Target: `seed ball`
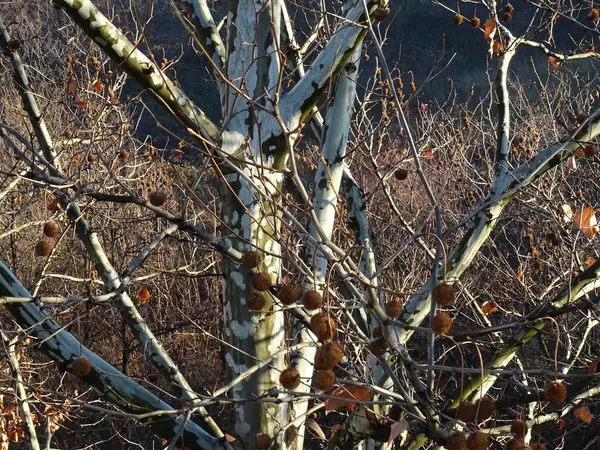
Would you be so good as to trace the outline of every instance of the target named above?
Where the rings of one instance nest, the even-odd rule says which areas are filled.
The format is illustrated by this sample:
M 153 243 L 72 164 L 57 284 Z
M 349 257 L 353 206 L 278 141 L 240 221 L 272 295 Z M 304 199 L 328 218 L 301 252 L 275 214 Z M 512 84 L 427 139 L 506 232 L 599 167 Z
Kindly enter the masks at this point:
M 119 152 L 119 157 L 122 159 L 127 159 L 129 155 L 129 152 L 126 150 L 124 149 Z
M 514 8 L 512 4 L 509 3 L 505 8 L 505 12 L 512 14 L 514 12 Z
M 434 300 L 437 304 L 441 306 L 445 306 L 453 303 L 454 299 L 454 292 L 453 288 L 450 284 L 444 283 L 440 283 L 435 286 L 432 292 L 432 296 Z
M 373 14 L 373 18 L 378 21 L 382 21 L 385 20 L 390 11 L 389 8 L 382 7 L 380 6 L 375 10 Z
M 250 251 L 248 252 L 247 252 L 242 256 L 241 261 L 243 265 L 249 268 L 257 268 L 261 261 L 261 257 L 257 251 Z
M 432 328 L 435 334 L 440 335 L 447 334 L 451 330 L 453 321 L 449 315 L 445 312 L 440 312 L 434 316 L 432 322 Z
M 334 368 L 341 360 L 343 355 L 343 351 L 338 343 L 331 341 L 329 341 L 319 348 L 317 349 L 314 360 L 314 365 L 315 369 L 320 370 L 330 370 Z
M 91 162 L 95 161 L 96 157 L 93 153 L 89 153 L 86 158 L 89 163 L 91 163 Z
M 319 314 L 316 314 L 311 320 L 311 327 L 313 332 L 316 336 L 320 342 L 332 339 L 335 335 L 337 330 L 337 323 L 333 318 Z
M 597 152 L 597 148 L 596 146 L 592 144 L 589 144 L 584 147 L 584 153 L 585 157 L 591 158 L 595 156 Z
M 35 251 L 35 255 L 39 257 L 45 257 L 49 256 L 51 252 L 53 247 L 52 243 L 48 240 L 41 240 L 36 244 Z
M 304 308 L 311 310 L 317 309 L 321 307 L 322 303 L 322 296 L 318 291 L 314 290 L 310 290 L 305 292 L 302 299 Z
M 521 440 L 517 439 L 513 439 L 507 443 L 505 450 L 525 450 L 525 446 Z
M 256 291 L 252 291 L 248 296 L 246 300 L 246 303 L 249 309 L 254 310 L 262 310 L 265 305 L 265 299 L 262 293 Z
M 547 450 L 547 446 L 545 444 L 541 443 L 536 443 L 531 446 L 531 450 Z
M 396 299 L 397 300 L 392 300 L 386 303 L 385 307 L 385 311 L 388 317 L 394 318 L 399 316 L 401 314 L 402 310 L 402 303 L 401 301 Z
M 598 9 L 594 8 L 590 11 L 590 12 L 588 16 L 588 20 L 593 22 L 597 21 L 600 17 L 600 12 Z
M 300 385 L 301 380 L 299 372 L 293 367 L 289 367 L 281 372 L 279 380 L 281 385 L 286 389 L 294 389 Z
M 265 291 L 271 287 L 271 277 L 266 273 L 262 272 L 258 272 L 253 274 L 251 280 L 252 287 L 257 291 Z
M 334 386 L 336 379 L 334 372 L 331 370 L 320 370 L 313 373 L 312 383 L 315 388 L 319 390 L 329 390 Z
M 550 382 L 545 385 L 544 390 L 544 394 L 545 400 L 552 404 L 562 403 L 566 400 L 567 396 L 567 392 L 566 388 L 563 383 L 555 382 Z
M 405 180 L 408 176 L 409 172 L 407 169 L 403 168 L 398 168 L 394 173 L 395 178 L 400 181 Z
M 518 437 L 524 437 L 528 431 L 528 427 L 526 422 L 522 420 L 514 420 L 511 425 L 511 427 L 510 431 Z
M 152 191 L 149 196 L 149 200 L 152 205 L 157 207 L 161 206 L 165 203 L 166 199 L 166 194 L 162 191 L 158 190 L 156 191 Z
M 445 443 L 445 447 L 449 450 L 465 450 L 467 449 L 466 445 L 467 439 L 463 433 L 455 432 L 447 439 Z
M 486 434 L 480 431 L 475 431 L 468 436 L 467 441 L 467 450 L 484 450 L 488 448 L 489 442 L 489 438 L 488 434 Z
M 510 13 L 506 12 L 503 17 L 503 21 L 506 22 L 510 22 L 512 19 L 512 15 Z
M 458 407 L 456 413 L 456 417 L 460 420 L 466 423 L 471 423 L 475 421 L 476 412 L 476 408 L 474 404 L 470 402 L 464 401 Z
M 475 405 L 477 412 L 477 419 L 480 421 L 487 420 L 492 416 L 496 409 L 495 401 L 491 398 L 485 397 L 477 401 Z
M 286 305 L 290 305 L 296 303 L 300 297 L 302 293 L 302 288 L 295 283 L 291 282 L 279 288 L 278 297 L 282 304 Z
M 479 28 L 481 22 L 479 18 L 475 17 L 470 21 L 472 27 L 475 28 Z
M 463 18 L 460 14 L 456 14 L 454 17 L 454 23 L 455 25 L 459 25 L 462 24 L 464 19 Z
M 87 358 L 82 356 L 73 360 L 72 364 L 72 368 L 71 370 L 73 374 L 78 377 L 83 377 L 90 373 L 91 369 L 91 362 Z
M 58 236 L 59 232 L 59 227 L 58 223 L 54 221 L 49 221 L 51 222 L 46 222 L 43 229 L 43 234 L 51 238 L 55 238 Z
M 257 450 L 266 450 L 270 448 L 271 444 L 271 437 L 267 434 L 257 434 L 255 440 L 255 446 Z

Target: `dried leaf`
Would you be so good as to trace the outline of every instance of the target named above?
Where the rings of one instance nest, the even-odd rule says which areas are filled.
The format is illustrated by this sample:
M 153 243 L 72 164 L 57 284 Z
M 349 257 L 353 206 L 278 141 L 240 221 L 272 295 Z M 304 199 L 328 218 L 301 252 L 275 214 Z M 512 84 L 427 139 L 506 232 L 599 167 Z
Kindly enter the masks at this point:
M 408 429 L 409 425 L 407 421 L 403 420 L 399 421 L 398 421 L 391 424 L 390 434 L 388 442 L 391 442 L 398 437 L 406 430 Z
M 484 38 L 486 39 L 490 39 L 495 34 L 496 28 L 496 21 L 492 18 L 490 18 L 486 20 L 484 27 Z
M 67 92 L 69 92 L 75 99 L 77 96 L 77 81 L 75 77 L 73 75 L 69 75 L 69 76 L 67 80 Z
M 76 101 L 75 104 L 78 109 L 85 109 L 87 105 L 87 102 L 85 101 Z
M 598 369 L 598 367 L 600 360 L 596 358 L 589 364 L 586 370 L 586 374 L 592 376 L 590 375 L 595 375 Z
M 326 413 L 344 407 L 349 411 L 353 411 L 357 404 L 356 401 L 366 401 L 370 399 L 371 393 L 371 389 L 367 387 L 351 385 L 342 385 L 335 390 L 330 396 L 338 398 L 328 398 L 325 402 Z
M 584 261 L 584 264 L 588 267 L 590 266 L 596 262 L 596 258 L 595 258 L 590 255 L 588 255 Z
M 170 159 L 175 160 L 179 160 L 184 156 L 184 152 L 182 150 L 178 149 L 175 149 L 170 152 Z
M 483 313 L 487 315 L 489 315 L 497 311 L 498 311 L 498 307 L 494 305 L 494 303 L 490 301 L 486 301 L 481 307 Z
M 92 83 L 92 87 L 97 91 L 101 91 L 103 90 L 105 86 L 103 85 L 99 79 L 97 79 Z
M 577 164 L 574 156 L 571 156 L 567 158 L 567 168 L 571 171 L 577 170 Z
M 432 156 L 433 154 L 431 149 L 428 149 L 424 151 L 424 155 L 425 159 L 430 160 L 432 159 Z
M 237 439 L 235 437 L 231 435 L 226 433 L 225 436 L 226 441 L 229 442 L 233 442 Z
M 560 207 L 563 213 L 562 219 L 563 223 L 569 223 L 572 219 L 573 221 L 573 213 L 571 208 L 568 204 L 564 204 Z
M 310 428 L 313 432 L 314 431 L 318 438 L 324 441 L 327 440 L 326 436 L 321 428 L 313 419 L 309 418 L 305 422 L 306 427 Z
M 139 290 L 137 294 L 137 298 L 140 303 L 142 305 L 147 303 L 150 298 L 150 294 L 147 288 L 145 287 L 144 287 Z
M 593 421 L 593 416 L 589 410 L 587 406 L 583 406 L 578 408 L 575 410 L 575 416 L 587 424 L 591 423 L 592 419 Z
M 494 40 L 492 45 L 492 49 L 494 53 L 498 54 L 502 52 L 503 50 L 503 45 L 498 41 Z
M 574 216 L 574 223 L 576 227 L 580 228 L 583 233 L 591 237 L 595 235 L 597 231 L 598 227 L 596 216 L 594 211 L 592 207 L 586 207 L 577 210 Z
M 560 60 L 557 58 L 553 56 L 549 56 L 548 59 L 549 63 L 554 71 L 558 69 L 560 64 Z

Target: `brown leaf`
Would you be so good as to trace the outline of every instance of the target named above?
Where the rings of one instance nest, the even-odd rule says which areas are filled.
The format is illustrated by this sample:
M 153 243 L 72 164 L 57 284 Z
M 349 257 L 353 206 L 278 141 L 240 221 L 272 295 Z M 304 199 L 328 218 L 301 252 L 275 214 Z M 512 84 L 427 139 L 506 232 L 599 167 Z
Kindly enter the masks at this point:
M 93 82 L 92 87 L 97 91 L 102 91 L 104 88 L 104 84 L 103 86 L 102 82 L 98 79 Z
M 229 442 L 233 442 L 237 439 L 235 437 L 231 435 L 226 433 L 225 436 L 226 441 Z
M 503 50 L 503 45 L 498 41 L 494 40 L 493 42 L 492 49 L 494 53 L 498 54 L 502 52 Z
M 490 301 L 486 301 L 481 307 L 482 311 L 485 315 L 489 315 L 497 311 L 498 311 L 498 307 L 494 305 L 494 303 Z
M 68 76 L 67 82 L 67 92 L 68 92 L 74 97 L 72 98 L 77 98 L 77 89 L 78 91 L 77 85 L 77 81 L 75 77 L 72 74 Z
M 490 18 L 486 20 L 484 27 L 484 37 L 485 39 L 489 39 L 494 33 L 496 29 L 496 21 L 492 18 Z
M 324 441 L 327 440 L 327 439 L 322 429 L 313 419 L 309 418 L 305 421 L 305 425 L 313 431 L 314 431 L 318 438 Z
M 333 397 L 338 397 L 325 400 L 326 413 L 344 407 L 349 411 L 353 411 L 357 404 L 355 401 L 368 401 L 371 395 L 371 391 L 369 387 L 350 385 L 342 385 L 335 390 L 331 395 Z
M 147 288 L 145 287 L 144 287 L 139 290 L 137 294 L 137 298 L 140 303 L 142 305 L 147 303 L 150 298 L 150 294 Z
M 595 375 L 598 369 L 598 367 L 600 360 L 596 358 L 589 364 L 586 370 L 586 374 L 592 376 L 590 375 Z
M 87 102 L 85 101 L 76 101 L 75 103 L 77 108 L 80 109 L 85 109 L 87 105 Z
M 593 256 L 588 255 L 584 261 L 585 266 L 588 267 L 595 263 L 596 262 L 596 258 L 592 257 Z
M 596 218 L 595 213 L 592 207 L 584 207 L 586 208 L 581 208 L 576 211 L 574 217 L 574 223 L 576 227 L 580 228 L 583 233 L 591 237 L 595 235 L 598 227 Z
M 408 429 L 409 425 L 405 420 L 400 420 L 402 421 L 393 422 L 391 425 L 390 434 L 388 442 L 391 442 L 398 437 L 406 430 Z
M 589 410 L 587 406 L 583 406 L 578 408 L 575 410 L 575 416 L 587 424 L 591 423 L 592 419 L 593 421 L 593 416 Z
M 557 70 L 558 69 L 560 64 L 560 60 L 557 58 L 553 56 L 549 56 L 548 59 L 549 62 L 553 70 Z

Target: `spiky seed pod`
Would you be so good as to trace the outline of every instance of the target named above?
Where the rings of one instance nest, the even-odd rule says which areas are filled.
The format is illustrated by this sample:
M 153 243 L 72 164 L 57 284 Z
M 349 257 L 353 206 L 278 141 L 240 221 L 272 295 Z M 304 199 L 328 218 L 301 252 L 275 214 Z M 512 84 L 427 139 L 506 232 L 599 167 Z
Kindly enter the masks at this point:
M 394 175 L 396 179 L 401 181 L 406 179 L 408 176 L 409 172 L 407 169 L 403 168 L 398 168 L 394 173 Z
M 508 14 L 512 14 L 514 11 L 514 7 L 509 2 L 505 8 L 505 12 L 510 13 Z
M 517 439 L 512 439 L 512 440 L 508 442 L 505 448 L 505 450 L 524 450 L 525 446 L 521 440 Z
M 445 446 L 448 450 L 467 450 L 466 444 L 467 440 L 466 436 L 462 433 L 458 432 L 454 432 L 446 441 Z
M 592 144 L 589 144 L 584 147 L 584 153 L 585 157 L 591 158 L 595 156 L 597 152 L 597 146 Z
M 487 450 L 489 443 L 489 438 L 488 434 L 486 434 L 480 431 L 475 431 L 468 436 L 467 441 L 467 450 Z
M 45 223 L 43 230 L 43 234 L 48 237 L 52 238 L 56 238 L 58 236 L 59 232 L 59 226 L 57 222 L 53 221 L 50 221 Z
M 329 341 L 316 350 L 314 361 L 314 365 L 315 369 L 320 370 L 330 370 L 334 368 L 341 360 L 343 355 L 343 351 L 338 343 L 331 341 Z
M 256 251 L 250 251 L 248 252 L 247 252 L 242 256 L 241 261 L 243 265 L 249 268 L 256 268 L 260 264 L 261 260 L 260 254 Z
M 600 12 L 598 9 L 594 8 L 590 11 L 590 12 L 588 16 L 588 20 L 593 22 L 597 21 L 600 17 Z
M 262 310 L 265 305 L 265 299 L 262 293 L 256 291 L 252 291 L 248 296 L 246 300 L 246 304 L 250 310 Z
M 402 310 L 402 303 L 400 300 L 396 299 L 394 300 L 388 301 L 385 306 L 385 311 L 388 317 L 394 318 L 397 317 L 401 314 Z
M 373 356 L 378 357 L 382 355 L 387 349 L 387 344 L 383 337 L 376 337 L 373 341 L 368 344 L 366 348 L 368 352 L 372 354 Z
M 532 445 L 531 446 L 531 450 L 547 450 L 547 446 L 545 444 L 541 443 L 536 443 Z
M 279 380 L 281 385 L 286 389 L 294 389 L 300 385 L 301 380 L 299 372 L 293 367 L 289 367 L 281 372 Z
M 434 300 L 437 304 L 441 306 L 445 306 L 451 304 L 454 300 L 454 291 L 451 285 L 447 283 L 438 283 L 432 291 L 432 296 Z
M 335 336 L 337 329 L 337 324 L 335 320 L 331 317 L 325 316 L 320 314 L 316 314 L 311 320 L 311 328 L 313 332 L 317 337 L 320 342 L 322 342 L 331 339 Z
M 35 255 L 39 257 L 45 257 L 49 256 L 52 250 L 53 246 L 52 242 L 48 240 L 41 240 L 36 244 L 35 249 Z
M 161 206 L 165 203 L 166 199 L 166 194 L 162 191 L 158 190 L 156 191 L 152 191 L 149 196 L 149 202 L 154 206 L 160 207 Z
M 454 17 L 454 23 L 455 25 L 459 25 L 462 24 L 464 19 L 463 18 L 460 14 L 456 14 Z
M 506 22 L 510 22 L 512 19 L 512 15 L 510 13 L 506 12 L 503 16 L 503 21 Z
M 315 371 L 313 375 L 312 382 L 313 386 L 319 390 L 329 390 L 334 386 L 336 379 L 334 372 L 331 370 L 321 370 L 319 371 Z
M 270 448 L 271 444 L 271 437 L 267 434 L 257 434 L 255 440 L 255 446 L 257 450 L 266 450 Z
M 466 423 L 471 423 L 475 421 L 476 412 L 476 408 L 474 404 L 470 402 L 464 401 L 458 407 L 456 413 L 456 417 L 460 420 Z
M 385 20 L 390 11 L 389 8 L 382 7 L 380 6 L 374 11 L 373 15 L 373 19 L 378 21 L 382 21 Z
M 512 422 L 510 431 L 518 437 L 524 437 L 528 431 L 528 427 L 526 422 L 522 420 L 517 419 Z
M 470 21 L 472 27 L 475 28 L 479 28 L 481 22 L 479 18 L 475 17 Z
M 488 419 L 492 416 L 496 409 L 495 401 L 491 398 L 487 397 L 484 397 L 477 401 L 475 405 L 477 413 L 477 418 L 480 422 Z
M 258 291 L 264 291 L 268 290 L 271 285 L 271 277 L 267 273 L 263 272 L 258 272 L 253 274 L 251 279 L 251 283 L 253 288 Z
M 314 290 L 310 290 L 305 292 L 302 299 L 303 305 L 305 309 L 312 310 L 317 309 L 321 307 L 322 303 L 322 296 L 318 291 Z
M 451 318 L 447 313 L 442 311 L 437 314 L 433 317 L 432 324 L 432 328 L 435 334 L 440 335 L 447 334 L 451 330 L 453 322 Z
M 545 385 L 544 390 L 544 396 L 546 401 L 553 404 L 563 403 L 567 397 L 567 391 L 565 385 L 561 383 L 557 382 L 550 382 Z
M 83 377 L 90 373 L 91 369 L 91 363 L 89 359 L 85 357 L 81 356 L 81 357 L 74 359 L 72 363 L 72 368 L 71 370 L 73 374 L 78 377 Z
M 282 304 L 286 305 L 290 305 L 296 303 L 299 299 L 302 294 L 302 290 L 300 286 L 293 282 L 291 282 L 284 285 L 279 289 L 278 293 L 278 297 Z

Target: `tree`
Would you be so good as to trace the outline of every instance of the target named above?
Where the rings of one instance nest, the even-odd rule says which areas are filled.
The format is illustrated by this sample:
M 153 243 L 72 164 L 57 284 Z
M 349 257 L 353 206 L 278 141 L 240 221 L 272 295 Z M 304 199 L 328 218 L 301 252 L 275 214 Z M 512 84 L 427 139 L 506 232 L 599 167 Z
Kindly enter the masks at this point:
M 471 20 L 475 34 L 485 33 L 497 78 L 487 97 L 473 107 L 453 98 L 439 107 L 425 103 L 412 77 L 410 83 L 385 61 L 379 24 L 392 12 L 385 2 L 356 0 L 315 10 L 279 0 L 228 2 L 225 40 L 206 1 L 180 1 L 170 6 L 210 67 L 221 105 L 221 121 L 216 121 L 176 83 L 170 60 L 160 58 L 134 6 L 137 31 L 133 40 L 87 0 L 54 0 L 53 5 L 90 39 L 95 47 L 87 65 L 65 54 L 66 93 L 43 109 L 19 53 L 28 43 L 12 37 L 12 21 L 0 22 L 3 48 L 23 110 L 0 120 L 0 134 L 9 153 L 2 162 L 6 178 L 0 198 L 15 207 L 17 219 L 6 234 L 13 239 L 22 229 L 43 224 L 45 237 L 35 243 L 35 254 L 46 262 L 27 290 L 6 264 L 0 263 L 0 296 L 23 331 L 4 335 L 10 357 L 23 339 L 30 338 L 64 369 L 105 397 L 107 407 L 95 410 L 147 422 L 170 448 L 305 448 L 306 425 L 319 435 L 323 432 L 311 413 L 342 408 L 348 413 L 325 444 L 329 449 L 348 449 L 358 445 L 410 448 L 438 444 L 451 448 L 487 448 L 487 438 L 505 442 L 511 425 L 490 424 L 484 433 L 476 430 L 495 413 L 499 421 L 524 416 L 530 426 L 564 416 L 598 392 L 585 383 L 569 385 L 567 406 L 547 414 L 536 402 L 563 403 L 570 370 L 594 355 L 583 353 L 588 335 L 598 322 L 593 316 L 600 264 L 593 259 L 572 263 L 594 245 L 596 192 L 578 195 L 582 206 L 567 214 L 554 204 L 572 185 L 562 166 L 582 162 L 571 178 L 593 174 L 600 119 L 591 110 L 596 87 L 592 78 L 554 72 L 568 63 L 598 56 L 582 43 L 568 56 L 537 40 L 545 32 L 552 43 L 555 16 L 567 17 L 588 32 L 581 10 L 559 5 L 541 7 L 521 35 L 508 28 L 515 9 L 481 2 L 489 17 L 483 24 Z M 132 277 L 158 264 L 160 277 L 185 276 L 202 261 L 220 265 L 223 360 L 227 379 L 208 395 L 200 394 L 162 343 L 143 306 L 164 293 L 144 285 L 151 275 Z M 129 350 L 123 352 L 121 372 L 79 342 L 77 325 L 69 332 L 49 314 L 49 305 L 105 305 L 115 306 L 126 324 L 120 344 L 131 334 L 159 373 L 168 377 L 171 399 L 128 375 Z M 74 260 L 89 261 L 87 295 L 74 295 L 82 286 L 51 295 L 40 295 L 40 284 L 72 232 L 82 245 Z M 177 148 L 158 150 L 130 129 L 133 115 L 122 92 L 125 77 L 135 80 L 157 105 L 144 105 L 163 133 L 178 142 Z M 534 101 L 530 90 L 509 78 L 512 58 L 524 47 L 536 48 L 549 58 L 548 79 Z M 543 339 L 554 347 L 543 367 L 507 368 L 520 348 L 541 332 L 550 321 L 558 332 Z M 495 267 L 493 280 L 501 286 L 520 286 L 480 303 L 465 279 L 472 264 Z M 30 447 L 40 448 L 27 385 L 16 357 L 9 360 Z M 547 261 L 569 267 L 541 283 L 543 263 L 539 241 L 545 227 L 556 229 L 548 241 L 569 241 L 569 250 L 546 255 Z M 108 221 L 134 220 L 115 229 L 134 237 L 122 251 L 134 256 L 116 265 Z M 303 12 L 320 20 L 300 46 L 293 23 Z M 575 351 L 559 335 L 583 316 L 588 320 Z M 367 37 L 377 64 L 367 84 L 358 90 Z M 414 192 L 417 211 L 409 220 L 394 196 Z M 228 405 L 233 416 L 230 428 L 207 411 L 213 404 Z M 538 201 L 535 217 L 525 221 L 513 199 Z M 405 243 L 371 219 L 400 223 Z M 20 205 L 23 198 L 52 212 L 50 221 Z M 13 265 L 26 266 L 20 240 L 12 243 Z M 196 180 L 189 179 L 176 165 L 187 154 Z M 468 190 L 464 198 L 455 198 L 447 191 L 451 183 Z M 178 122 L 178 127 L 164 127 L 160 107 Z M 514 292 L 530 300 L 517 307 L 506 302 Z M 61 112 L 73 115 L 67 130 L 61 133 Z M 499 225 L 507 235 L 501 244 L 493 234 Z M 521 240 L 529 243 L 523 263 L 518 245 Z M 527 121 L 545 124 L 549 129 L 524 128 Z M 525 222 L 506 223 L 507 210 Z M 459 11 L 452 11 L 456 25 L 466 22 Z M 165 264 L 173 257 L 179 264 L 170 272 Z M 480 279 L 475 292 L 491 289 Z M 184 313 L 186 322 L 209 334 Z M 519 432 L 513 438 L 525 441 L 532 437 Z M 500 308 L 503 318 L 487 318 Z M 219 193 L 211 209 L 208 196 Z M 596 377 L 593 366 L 583 378 Z M 95 292 L 96 276 L 104 292 Z M 504 391 L 486 394 L 498 384 Z M 524 122 L 511 125 L 511 114 Z M 523 379 L 516 387 L 510 377 Z

